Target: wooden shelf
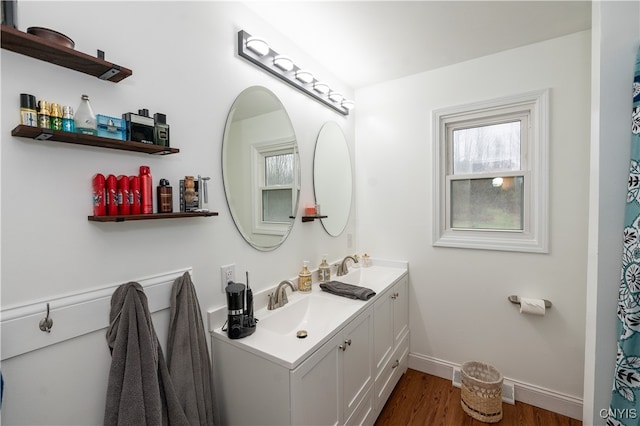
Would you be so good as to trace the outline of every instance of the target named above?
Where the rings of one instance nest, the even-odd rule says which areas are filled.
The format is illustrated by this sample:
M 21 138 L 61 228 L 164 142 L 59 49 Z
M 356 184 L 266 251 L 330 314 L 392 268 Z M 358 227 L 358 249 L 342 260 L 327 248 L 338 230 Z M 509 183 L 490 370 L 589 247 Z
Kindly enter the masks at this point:
M 321 215 L 314 215 L 310 216 L 302 216 L 302 222 L 308 222 L 313 221 L 317 219 L 321 219 L 326 218 L 329 216 Z
M 0 39 L 2 48 L 8 50 L 63 67 L 94 76 L 107 81 L 118 82 L 132 75 L 132 70 L 89 55 L 22 31 L 6 25 L 1 25 L 1 35 Z
M 160 155 L 173 154 L 180 152 L 177 148 L 166 147 L 152 144 L 147 144 L 139 142 L 125 141 L 95 136 L 41 128 L 23 125 L 19 125 L 11 131 L 12 136 L 23 137 L 33 139 L 44 142 L 59 142 L 90 146 L 129 151 Z
M 88 216 L 88 221 L 101 222 L 118 222 L 142 220 L 168 219 L 179 218 L 204 217 L 218 216 L 218 212 L 177 212 L 175 213 L 162 213 L 146 214 L 128 215 L 106 216 Z

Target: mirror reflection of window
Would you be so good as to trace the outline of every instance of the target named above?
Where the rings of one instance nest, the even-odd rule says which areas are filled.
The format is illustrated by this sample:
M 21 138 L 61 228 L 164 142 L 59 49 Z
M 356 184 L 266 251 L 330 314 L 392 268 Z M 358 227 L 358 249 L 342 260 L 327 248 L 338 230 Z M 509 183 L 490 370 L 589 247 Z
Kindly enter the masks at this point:
M 289 234 L 295 219 L 299 202 L 300 182 L 300 162 L 295 132 L 285 108 L 276 96 L 268 89 L 258 86 L 253 86 L 241 91 L 230 110 L 225 127 L 222 148 L 222 172 L 226 198 L 235 224 L 244 239 L 254 248 L 264 251 L 273 250 L 282 244 Z
M 298 159 L 295 141 L 285 138 L 273 140 L 262 140 L 252 145 L 253 155 L 253 185 L 254 189 L 252 202 L 254 214 L 252 232 L 257 235 L 285 235 L 290 228 L 292 218 L 295 214 L 297 205 L 299 174 L 295 171 L 299 170 L 297 163 Z
M 294 170 L 294 163 L 295 159 L 293 153 L 282 153 L 284 154 L 269 155 L 265 157 L 264 162 L 265 173 L 264 174 L 264 185 L 262 189 L 262 217 L 264 222 L 288 222 L 293 210 L 293 206 Z

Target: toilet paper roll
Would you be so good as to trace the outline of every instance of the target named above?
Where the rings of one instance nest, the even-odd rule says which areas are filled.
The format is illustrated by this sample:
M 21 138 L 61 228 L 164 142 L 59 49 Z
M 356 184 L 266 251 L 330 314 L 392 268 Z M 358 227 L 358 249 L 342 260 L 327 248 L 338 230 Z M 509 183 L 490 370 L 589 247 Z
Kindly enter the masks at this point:
M 544 316 L 545 314 L 545 304 L 544 300 L 540 299 L 536 299 L 530 298 L 520 297 L 520 314 L 528 314 Z

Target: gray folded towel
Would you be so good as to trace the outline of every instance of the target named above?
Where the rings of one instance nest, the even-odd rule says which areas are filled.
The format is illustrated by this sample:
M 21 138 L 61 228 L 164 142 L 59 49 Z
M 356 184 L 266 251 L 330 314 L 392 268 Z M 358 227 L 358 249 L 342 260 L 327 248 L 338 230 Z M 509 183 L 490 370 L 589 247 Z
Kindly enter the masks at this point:
M 376 293 L 372 290 L 368 288 L 340 282 L 336 281 L 331 281 L 329 282 L 320 284 L 321 289 L 335 295 L 341 296 L 353 299 L 367 300 L 373 297 Z

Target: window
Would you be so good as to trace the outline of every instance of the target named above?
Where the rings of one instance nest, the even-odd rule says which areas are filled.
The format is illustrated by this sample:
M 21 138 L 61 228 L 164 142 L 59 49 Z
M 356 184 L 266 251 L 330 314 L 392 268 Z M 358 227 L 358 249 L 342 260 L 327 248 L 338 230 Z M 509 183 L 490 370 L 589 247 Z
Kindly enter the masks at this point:
M 547 253 L 548 249 L 548 208 L 547 204 L 548 180 L 548 90 L 480 103 L 438 110 L 433 112 L 434 146 L 434 245 L 438 246 Z
M 295 215 L 296 201 L 299 188 L 299 169 L 295 141 L 287 140 L 277 140 L 253 144 L 253 179 L 254 183 L 253 206 L 254 211 L 253 232 L 258 234 L 283 235 L 287 232 L 291 224 L 291 217 Z

